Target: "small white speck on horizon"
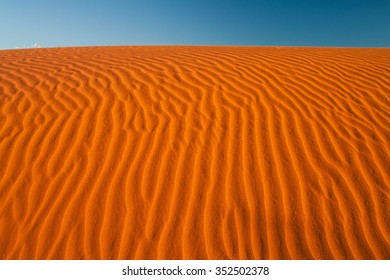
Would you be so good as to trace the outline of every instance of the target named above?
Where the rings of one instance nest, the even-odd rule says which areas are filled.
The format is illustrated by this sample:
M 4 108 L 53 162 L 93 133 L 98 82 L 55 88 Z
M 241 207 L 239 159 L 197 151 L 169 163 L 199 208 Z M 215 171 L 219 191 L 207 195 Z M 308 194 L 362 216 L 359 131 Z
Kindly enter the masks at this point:
M 28 46 L 21 46 L 23 47 L 16 46 L 15 49 L 19 49 L 34 48 L 40 48 L 42 47 L 41 44 L 37 43 L 32 44 L 34 45 Z

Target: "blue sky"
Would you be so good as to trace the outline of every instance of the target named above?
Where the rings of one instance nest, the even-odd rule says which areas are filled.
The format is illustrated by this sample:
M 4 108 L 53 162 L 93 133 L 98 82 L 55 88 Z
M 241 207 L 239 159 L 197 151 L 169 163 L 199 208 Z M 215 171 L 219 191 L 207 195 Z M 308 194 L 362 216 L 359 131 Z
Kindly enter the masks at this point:
M 0 0 L 0 49 L 12 49 L 16 47 L 29 47 L 36 43 L 43 47 L 66 46 L 123 45 L 245 45 L 268 46 L 341 46 L 364 47 L 390 47 L 390 0 L 288 0 L 240 0 L 159 0 L 112 0 L 108 1 L 98 0 L 8 0 Z

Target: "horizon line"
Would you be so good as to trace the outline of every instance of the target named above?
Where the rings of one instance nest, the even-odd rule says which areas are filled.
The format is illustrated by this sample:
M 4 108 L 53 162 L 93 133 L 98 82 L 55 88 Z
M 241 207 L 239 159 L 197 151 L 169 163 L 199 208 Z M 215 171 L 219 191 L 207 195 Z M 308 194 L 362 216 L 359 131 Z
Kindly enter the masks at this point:
M 124 45 L 118 44 L 120 45 L 72 45 L 60 46 L 62 45 L 54 46 L 43 46 L 39 44 L 39 46 L 35 46 L 34 45 L 26 47 L 19 47 L 17 46 L 13 48 L 0 48 L 0 51 L 19 50 L 45 49 L 64 48 L 82 48 L 105 47 L 265 47 L 296 48 L 349 48 L 380 49 L 386 49 L 390 48 L 390 46 L 360 46 L 338 45 L 248 45 L 230 44 L 226 45 L 212 44 L 168 44 L 145 44 Z

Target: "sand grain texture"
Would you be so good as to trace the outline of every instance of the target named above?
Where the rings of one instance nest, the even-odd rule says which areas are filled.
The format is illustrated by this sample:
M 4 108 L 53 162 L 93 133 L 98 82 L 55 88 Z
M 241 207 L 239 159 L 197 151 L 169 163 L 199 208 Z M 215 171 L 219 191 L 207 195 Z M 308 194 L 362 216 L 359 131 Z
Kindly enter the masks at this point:
M 390 259 L 390 49 L 239 47 L 83 47 L 0 51 L 0 259 Z

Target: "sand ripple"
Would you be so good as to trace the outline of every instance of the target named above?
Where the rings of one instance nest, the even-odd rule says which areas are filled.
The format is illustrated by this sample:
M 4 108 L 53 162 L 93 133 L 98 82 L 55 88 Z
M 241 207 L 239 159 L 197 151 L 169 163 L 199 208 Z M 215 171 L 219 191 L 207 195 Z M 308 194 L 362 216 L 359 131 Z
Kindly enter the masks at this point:
M 0 51 L 0 258 L 5 259 L 390 259 L 390 49 L 288 48 L 266 47 L 91 47 Z

